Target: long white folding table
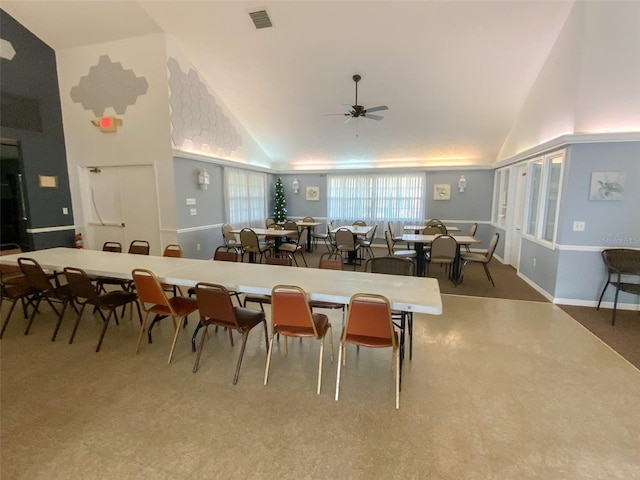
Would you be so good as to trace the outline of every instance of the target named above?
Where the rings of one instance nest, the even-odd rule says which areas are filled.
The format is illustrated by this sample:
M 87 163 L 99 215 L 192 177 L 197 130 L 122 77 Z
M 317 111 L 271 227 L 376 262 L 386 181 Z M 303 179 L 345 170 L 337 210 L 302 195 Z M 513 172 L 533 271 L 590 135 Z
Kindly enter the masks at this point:
M 44 269 L 60 271 L 67 266 L 79 267 L 89 274 L 126 279 L 131 279 L 131 273 L 134 268 L 150 269 L 163 282 L 180 286 L 191 287 L 200 281 L 222 284 L 226 287 L 244 293 L 270 294 L 272 287 L 278 284 L 296 285 L 304 289 L 311 299 L 348 304 L 350 298 L 353 294 L 361 292 L 380 294 L 388 298 L 393 309 L 426 314 L 438 315 L 443 312 L 438 281 L 430 278 L 375 274 L 363 272 L 338 271 L 321 269 L 285 267 L 268 265 L 140 255 L 58 247 L 0 257 L 0 263 L 16 265 L 19 257 L 34 258 Z

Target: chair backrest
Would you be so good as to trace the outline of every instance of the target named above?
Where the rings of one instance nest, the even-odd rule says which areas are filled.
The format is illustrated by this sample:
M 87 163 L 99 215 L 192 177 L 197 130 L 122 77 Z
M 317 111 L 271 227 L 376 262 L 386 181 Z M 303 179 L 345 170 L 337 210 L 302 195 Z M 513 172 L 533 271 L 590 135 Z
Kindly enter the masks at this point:
M 432 219 L 427 222 L 427 226 L 443 224 L 443 222 L 441 220 L 437 219 Z
M 453 260 L 456 256 L 458 247 L 455 238 L 449 235 L 442 235 L 435 238 L 431 244 L 431 255 L 432 261 L 436 260 L 449 259 Z
M 272 326 L 312 327 L 316 337 L 318 336 L 309 306 L 306 292 L 300 287 L 288 285 L 277 285 L 273 287 L 271 294 L 271 306 L 272 312 L 271 316 Z
M 220 246 L 215 249 L 213 260 L 221 261 L 238 262 L 238 256 L 237 252 L 232 250 L 228 250 L 226 246 Z
M 9 277 L 14 276 L 21 274 L 21 270 L 19 266 L 0 264 L 0 278 L 7 276 Z M 2 244 L 0 251 L 0 256 L 13 254 L 22 253 L 22 248 L 18 245 L 13 243 L 11 244 Z
M 269 217 L 265 221 L 265 227 L 270 229 L 271 225 L 277 224 L 276 223 L 274 219 Z
M 149 255 L 150 247 L 149 242 L 144 240 L 133 240 L 129 246 L 128 253 L 133 254 L 145 255 Z
M 229 291 L 222 285 L 203 282 L 198 282 L 195 287 L 195 293 L 199 311 L 201 317 L 206 317 L 219 320 L 237 325 L 237 320 Z
M 436 225 L 430 225 L 432 226 L 427 226 L 423 229 L 422 234 L 425 235 L 438 235 L 442 234 L 442 230 Z
M 120 242 L 112 241 L 108 241 L 104 243 L 102 247 L 102 251 L 108 252 L 121 253 L 122 251 L 122 245 Z
M 238 241 L 235 234 L 231 233 L 233 229 L 232 225 L 225 223 L 222 227 L 222 231 L 223 239 L 226 245 L 229 246 L 233 246 L 238 244 Z
M 385 230 L 385 239 L 387 244 L 388 250 L 388 255 L 393 255 L 393 241 L 392 236 L 390 230 Z
M 354 235 L 349 229 L 345 228 L 341 228 L 336 231 L 335 236 L 336 245 L 343 248 L 350 249 L 354 249 L 355 247 Z
M 299 234 L 297 239 L 297 243 L 299 246 L 303 246 L 305 245 L 308 233 L 308 231 L 305 227 Z
M 339 270 L 343 270 L 344 261 L 342 256 L 338 253 L 330 253 L 332 252 L 322 254 L 319 260 L 318 268 L 321 269 Z
M 240 239 L 242 247 L 246 249 L 246 248 L 259 249 L 259 244 L 257 234 L 253 230 L 249 228 L 243 228 L 240 233 Z
M 305 217 L 304 217 L 302 221 L 305 222 L 315 222 L 314 218 L 309 216 Z
M 368 260 L 365 265 L 365 271 L 373 273 L 389 274 L 409 276 L 413 276 L 415 271 L 415 266 L 412 260 L 408 258 L 395 257 L 391 256 L 385 257 L 375 257 Z
M 269 265 L 292 266 L 292 257 L 289 255 L 285 255 L 287 256 L 282 256 L 278 257 L 274 256 L 267 256 L 265 260 L 265 263 Z
M 144 269 L 134 269 L 132 272 L 132 276 L 140 302 L 144 309 L 147 310 L 145 304 L 162 305 L 171 308 L 169 302 L 162 285 L 156 276 L 152 271 Z
M 490 261 L 494 253 L 498 243 L 500 236 L 501 235 L 497 232 L 496 232 L 489 242 L 488 248 L 486 254 L 487 263 L 489 261 Z
M 391 224 L 391 222 L 389 221 L 387 221 L 387 229 L 391 234 L 393 239 L 393 230 Z
M 170 257 L 181 258 L 183 253 L 181 245 L 177 244 L 168 244 L 165 248 L 163 254 L 164 257 Z
M 469 236 L 475 236 L 475 235 L 477 231 L 478 225 L 477 223 L 473 223 L 469 229 L 469 230 L 467 234 Z
M 640 251 L 638 250 L 623 248 L 615 248 L 613 249 L 606 249 L 602 251 L 602 258 L 609 272 L 610 273 L 631 274 L 640 275 Z
M 366 222 L 362 220 L 357 220 L 352 223 L 352 226 L 367 226 Z
M 357 293 L 351 297 L 348 309 L 348 314 L 343 333 L 343 340 L 348 335 L 357 335 L 367 337 L 373 337 L 383 339 L 389 339 L 392 345 L 396 347 L 396 336 L 394 335 L 390 304 L 388 299 L 384 296 L 364 293 Z
M 26 278 L 30 286 L 40 291 L 45 292 L 52 291 L 54 288 L 41 266 L 35 259 L 23 257 L 19 257 L 18 260 L 18 264 L 22 272 Z
M 297 223 L 291 220 L 286 220 L 284 224 L 284 230 L 292 230 L 296 232 L 296 233 L 288 235 L 287 236 L 288 239 L 294 239 L 298 238 L 299 234 L 298 226 Z
M 431 228 L 436 228 L 441 231 L 439 232 L 442 234 L 446 234 L 449 232 L 444 224 L 435 224 L 430 226 L 428 227 Z
M 73 296 L 86 299 L 90 301 L 96 301 L 99 295 L 96 288 L 89 277 L 84 270 L 73 267 L 65 267 L 64 272 L 67 282 Z

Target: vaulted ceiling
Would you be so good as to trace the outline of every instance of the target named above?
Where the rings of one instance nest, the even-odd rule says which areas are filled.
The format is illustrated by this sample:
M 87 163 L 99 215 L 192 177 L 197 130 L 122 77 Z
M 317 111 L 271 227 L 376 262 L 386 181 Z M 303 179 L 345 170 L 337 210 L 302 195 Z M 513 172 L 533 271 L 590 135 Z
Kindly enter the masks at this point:
M 55 1 L 4 1 L 1 7 L 55 50 L 156 33 L 167 33 L 187 52 L 198 72 L 279 169 L 482 165 L 494 162 L 573 6 L 573 1 L 319 1 Z M 375 113 L 384 119 L 355 118 L 346 123 L 344 114 L 355 99 L 354 74 L 359 74 L 358 103 L 366 108 L 385 104 L 390 109 Z M 257 30 L 248 13 L 266 8 L 274 27 Z

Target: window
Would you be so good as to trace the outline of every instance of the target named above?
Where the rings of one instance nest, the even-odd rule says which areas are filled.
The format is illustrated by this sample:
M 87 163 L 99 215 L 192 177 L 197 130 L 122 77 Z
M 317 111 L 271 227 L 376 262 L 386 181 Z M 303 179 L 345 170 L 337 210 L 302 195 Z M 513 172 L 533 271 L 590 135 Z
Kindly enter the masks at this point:
M 394 223 L 403 224 L 407 222 L 418 222 L 424 218 L 425 193 L 426 178 L 424 172 L 414 174 L 392 174 L 378 175 L 374 174 L 344 175 L 328 175 L 327 180 L 327 188 L 328 218 L 339 223 L 350 223 L 356 220 L 362 220 L 372 224 L 380 223 L 387 227 L 383 222 L 391 221 L 393 229 L 398 228 Z M 379 234 L 383 235 L 384 227 Z
M 529 183 L 526 234 L 543 243 L 553 244 L 555 243 L 563 166 L 564 151 L 560 151 L 532 160 L 529 164 Z
M 267 214 L 266 183 L 266 174 L 241 169 L 229 168 L 225 168 L 224 172 L 225 176 L 225 192 L 228 222 L 232 224 L 235 228 L 244 227 L 262 227 Z
M 508 196 L 509 186 L 509 169 L 505 169 L 497 170 L 495 174 L 494 183 L 494 193 L 492 215 L 492 223 L 499 227 L 504 228 L 506 224 L 506 216 Z

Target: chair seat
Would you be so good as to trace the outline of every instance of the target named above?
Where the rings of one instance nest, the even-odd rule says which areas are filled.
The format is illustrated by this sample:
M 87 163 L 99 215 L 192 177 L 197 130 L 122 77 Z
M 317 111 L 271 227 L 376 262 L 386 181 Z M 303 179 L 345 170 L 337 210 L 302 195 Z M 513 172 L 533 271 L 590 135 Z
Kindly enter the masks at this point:
M 286 336 L 305 337 L 315 337 L 314 331 L 312 327 L 300 326 L 281 326 L 275 325 L 275 333 L 279 333 Z M 330 325 L 328 318 L 326 315 L 319 313 L 312 313 L 312 319 L 319 337 L 317 338 L 322 338 L 326 333 Z
M 393 252 L 393 256 L 409 258 L 415 258 L 417 254 L 415 250 L 394 250 Z
M 485 262 L 486 260 L 486 254 L 482 253 L 470 252 L 461 252 L 460 255 L 461 260 L 465 261 L 466 260 L 478 262 Z
M 121 306 L 133 301 L 137 300 L 137 296 L 134 292 L 120 291 L 111 291 L 106 293 L 99 296 L 98 299 L 97 306 L 104 308 L 111 308 Z
M 269 295 L 255 294 L 245 294 L 244 301 L 246 305 L 247 302 L 260 303 L 265 303 L 270 304 L 271 302 L 271 296 Z
M 264 313 L 260 311 L 252 309 L 241 307 L 234 307 L 237 322 L 240 327 L 249 329 L 254 327 L 264 320 Z
M 176 315 L 182 317 L 191 313 L 197 309 L 197 300 L 180 296 L 176 296 L 168 299 Z M 161 305 L 155 305 L 150 308 L 150 311 L 158 315 L 165 316 L 171 316 L 171 311 L 167 306 Z
M 345 308 L 345 305 L 341 303 L 315 300 L 310 300 L 309 303 L 310 308 L 317 308 L 336 309 L 340 309 Z
M 350 334 L 346 334 L 346 342 L 362 346 L 375 348 L 379 348 L 392 347 L 394 342 L 389 338 L 384 338 Z M 393 332 L 397 345 L 398 341 L 397 332 Z
M 295 243 L 284 243 L 279 246 L 279 251 L 284 251 L 290 253 L 295 253 L 302 250 L 302 246 L 299 245 Z
M 634 283 L 630 283 L 622 282 L 618 284 L 614 282 L 611 282 L 615 285 L 617 284 L 619 289 L 625 292 L 630 293 L 637 295 L 640 295 L 640 284 Z

